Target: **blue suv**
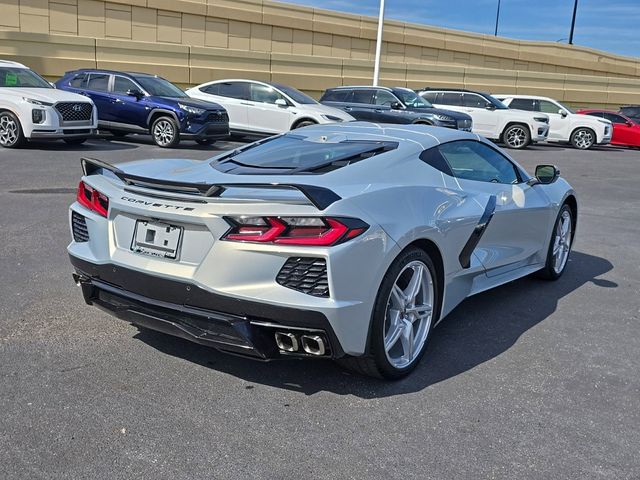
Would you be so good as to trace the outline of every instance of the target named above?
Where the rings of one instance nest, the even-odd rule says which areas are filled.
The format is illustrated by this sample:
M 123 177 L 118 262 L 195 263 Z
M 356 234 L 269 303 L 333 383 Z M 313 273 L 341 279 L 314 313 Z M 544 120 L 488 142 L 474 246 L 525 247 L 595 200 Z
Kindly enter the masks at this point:
M 229 120 L 226 110 L 218 104 L 191 98 L 179 88 L 163 78 L 154 75 L 103 70 L 83 69 L 66 73 L 56 84 L 57 88 L 91 97 L 97 108 L 99 129 L 109 131 L 116 136 L 122 137 L 129 133 L 150 134 L 157 145 L 164 148 L 174 147 L 183 139 L 192 139 L 202 145 L 210 145 L 218 139 L 229 137 Z
M 326 90 L 320 101 L 322 104 L 341 109 L 347 112 L 358 120 L 380 123 L 409 124 L 422 124 L 471 131 L 472 127 L 472 117 L 464 113 L 436 108 L 412 90 L 399 87 L 394 88 L 363 86 L 343 86 Z

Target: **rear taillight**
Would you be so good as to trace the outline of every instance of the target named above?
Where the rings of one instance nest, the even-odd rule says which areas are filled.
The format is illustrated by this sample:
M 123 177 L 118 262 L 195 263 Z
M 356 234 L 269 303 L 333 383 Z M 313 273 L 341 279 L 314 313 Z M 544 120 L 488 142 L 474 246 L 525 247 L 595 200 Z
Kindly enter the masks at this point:
M 104 217 L 108 217 L 109 201 L 108 197 L 82 181 L 79 184 L 77 194 L 77 202 L 88 209 L 93 211 Z
M 365 232 L 370 226 L 360 220 L 351 218 L 319 217 L 224 217 L 231 227 L 221 239 L 231 241 L 264 243 L 303 246 L 329 246 L 339 244 L 356 237 Z

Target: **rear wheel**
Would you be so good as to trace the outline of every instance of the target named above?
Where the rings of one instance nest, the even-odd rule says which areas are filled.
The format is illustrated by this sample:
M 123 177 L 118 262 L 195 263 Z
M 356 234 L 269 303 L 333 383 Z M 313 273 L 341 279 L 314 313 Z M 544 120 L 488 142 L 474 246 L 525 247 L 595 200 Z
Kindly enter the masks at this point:
M 537 273 L 537 277 L 549 280 L 556 280 L 562 276 L 569 258 L 573 237 L 574 224 L 572 212 L 569 206 L 565 204 L 560 210 L 555 224 L 553 233 L 548 250 L 546 263 L 544 268 Z
M 25 138 L 18 118 L 11 112 L 6 111 L 0 113 L 0 145 L 6 148 L 17 148 L 21 146 L 25 143 Z
M 179 129 L 177 124 L 174 119 L 170 117 L 163 116 L 155 119 L 151 127 L 151 134 L 156 145 L 163 148 L 169 148 L 177 146 L 180 142 Z
M 505 129 L 502 138 L 504 143 L 508 148 L 517 149 L 521 149 L 527 147 L 531 141 L 531 137 L 530 133 L 529 128 L 523 125 L 518 124 L 512 125 Z
M 370 355 L 365 357 L 351 357 L 340 360 L 344 366 L 361 374 L 389 379 L 398 379 L 407 375 L 414 369 L 425 352 L 428 338 L 433 327 L 435 312 L 439 311 L 439 289 L 434 264 L 427 253 L 417 248 L 411 248 L 400 255 L 393 263 L 385 275 L 378 293 L 371 323 L 370 340 Z
M 579 128 L 572 133 L 571 139 L 571 143 L 574 148 L 585 150 L 591 148 L 594 144 L 596 139 L 595 134 L 591 129 L 585 128 Z

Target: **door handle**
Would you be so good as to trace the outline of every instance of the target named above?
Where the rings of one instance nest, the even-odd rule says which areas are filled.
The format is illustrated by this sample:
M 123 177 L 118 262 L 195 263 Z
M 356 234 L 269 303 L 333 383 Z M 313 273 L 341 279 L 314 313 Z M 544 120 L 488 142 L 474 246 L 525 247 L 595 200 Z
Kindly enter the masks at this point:
M 347 111 L 351 111 L 354 109 L 351 107 L 344 107 L 344 110 Z
M 375 112 L 380 113 L 384 112 L 383 111 L 382 109 L 375 109 Z
M 253 105 L 252 103 L 242 102 L 241 103 L 242 105 L 253 106 Z

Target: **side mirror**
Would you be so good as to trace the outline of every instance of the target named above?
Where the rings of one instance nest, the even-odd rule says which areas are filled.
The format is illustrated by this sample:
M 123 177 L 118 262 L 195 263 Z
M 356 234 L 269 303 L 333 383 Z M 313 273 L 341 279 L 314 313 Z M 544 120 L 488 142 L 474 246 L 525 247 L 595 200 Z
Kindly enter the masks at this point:
M 624 123 L 626 123 L 626 125 L 630 127 L 634 125 L 634 123 L 628 120 Z
M 140 90 L 136 89 L 131 89 L 127 91 L 127 95 L 135 97 L 138 100 L 140 100 L 144 95 Z
M 491 103 L 487 103 L 485 106 L 486 111 L 487 110 L 492 111 L 496 110 L 496 106 Z
M 399 102 L 392 102 L 390 105 L 391 109 L 398 110 L 399 110 L 403 108 L 402 104 Z
M 568 114 L 567 113 L 564 109 L 559 109 L 558 113 L 560 114 L 562 118 L 568 117 L 567 116 Z
M 556 166 L 552 165 L 537 165 L 535 171 L 535 179 L 538 181 L 535 183 L 546 184 L 550 184 L 556 181 L 560 175 L 560 171 Z
M 287 101 L 281 98 L 279 98 L 275 100 L 275 105 L 276 105 L 280 107 L 287 107 L 288 105 Z
M 52 88 L 56 89 L 57 87 L 55 83 L 53 82 L 49 82 L 49 84 L 50 84 Z

